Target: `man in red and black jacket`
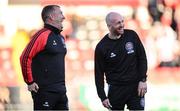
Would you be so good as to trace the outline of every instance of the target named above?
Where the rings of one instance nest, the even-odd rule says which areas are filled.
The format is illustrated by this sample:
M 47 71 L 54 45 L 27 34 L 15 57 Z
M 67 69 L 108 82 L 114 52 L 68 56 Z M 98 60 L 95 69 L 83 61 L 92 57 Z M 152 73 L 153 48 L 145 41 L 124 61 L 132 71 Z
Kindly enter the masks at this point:
M 67 52 L 66 47 L 64 40 L 64 37 L 60 34 L 63 28 L 62 23 L 65 18 L 59 6 L 55 5 L 49 5 L 44 7 L 41 14 L 43 22 L 45 23 L 44 27 L 35 34 L 32 39 L 24 50 L 20 58 L 20 61 L 23 75 L 24 79 L 28 86 L 28 90 L 31 91 L 32 96 L 34 104 L 34 110 L 68 110 L 68 99 L 66 94 L 65 77 L 65 60 L 64 60 L 66 52 Z

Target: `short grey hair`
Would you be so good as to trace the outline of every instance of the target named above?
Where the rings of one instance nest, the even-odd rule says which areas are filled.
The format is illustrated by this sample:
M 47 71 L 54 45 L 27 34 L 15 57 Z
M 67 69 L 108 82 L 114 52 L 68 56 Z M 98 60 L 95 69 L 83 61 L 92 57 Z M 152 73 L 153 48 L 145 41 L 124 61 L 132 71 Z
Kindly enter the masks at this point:
M 41 13 L 41 16 L 44 23 L 46 22 L 49 17 L 49 16 L 55 9 L 55 7 L 59 7 L 60 9 L 60 6 L 56 5 L 48 5 L 44 7 Z

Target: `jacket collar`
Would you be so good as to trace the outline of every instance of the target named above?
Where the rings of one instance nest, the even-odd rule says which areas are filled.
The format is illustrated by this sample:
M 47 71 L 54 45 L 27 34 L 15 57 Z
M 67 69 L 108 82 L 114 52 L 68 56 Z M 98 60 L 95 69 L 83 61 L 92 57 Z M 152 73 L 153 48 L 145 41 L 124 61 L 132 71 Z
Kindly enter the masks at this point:
M 61 31 L 57 28 L 49 24 L 44 24 L 44 28 L 46 28 L 52 31 L 57 34 L 60 34 Z

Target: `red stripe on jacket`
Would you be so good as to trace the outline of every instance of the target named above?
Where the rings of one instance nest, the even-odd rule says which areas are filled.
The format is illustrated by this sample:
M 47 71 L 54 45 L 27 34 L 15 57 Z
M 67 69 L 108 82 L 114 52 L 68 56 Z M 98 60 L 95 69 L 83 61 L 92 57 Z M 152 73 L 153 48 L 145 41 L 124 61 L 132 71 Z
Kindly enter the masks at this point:
M 41 30 L 35 34 L 30 42 L 26 47 L 22 53 L 20 57 L 20 62 L 23 76 L 24 80 L 27 84 L 32 84 L 30 83 L 35 82 L 33 81 L 32 70 L 31 65 L 33 57 L 37 55 L 36 54 L 43 50 L 45 48 L 47 41 L 49 35 L 51 31 L 44 28 L 44 29 Z

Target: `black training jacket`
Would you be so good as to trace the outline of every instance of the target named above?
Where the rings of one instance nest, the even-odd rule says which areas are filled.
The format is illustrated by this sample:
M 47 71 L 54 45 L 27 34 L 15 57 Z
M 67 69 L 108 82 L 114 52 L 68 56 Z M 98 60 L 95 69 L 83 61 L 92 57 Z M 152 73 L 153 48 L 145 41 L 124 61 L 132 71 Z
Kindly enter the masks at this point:
M 137 83 L 142 80 L 146 80 L 147 64 L 147 60 L 144 48 L 137 34 L 132 30 L 125 29 L 123 34 L 119 39 L 115 40 L 108 38 L 108 34 L 103 37 L 101 41 L 97 44 L 95 51 L 95 81 L 97 89 L 98 94 L 102 101 L 107 98 L 106 97 L 104 90 L 104 75 L 106 76 L 106 80 L 108 84 L 115 85 L 126 85 L 134 83 Z

